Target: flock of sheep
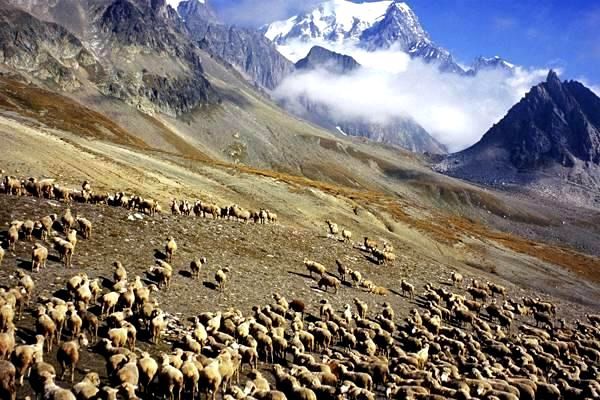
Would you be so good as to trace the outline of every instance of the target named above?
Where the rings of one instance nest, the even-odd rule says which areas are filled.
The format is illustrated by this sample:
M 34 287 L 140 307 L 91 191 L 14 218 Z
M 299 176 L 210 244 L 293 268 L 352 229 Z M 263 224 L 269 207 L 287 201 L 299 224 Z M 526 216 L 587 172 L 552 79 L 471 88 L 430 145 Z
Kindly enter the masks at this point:
M 61 200 L 67 203 L 74 202 L 96 204 L 104 204 L 117 207 L 122 207 L 129 210 L 142 212 L 152 216 L 163 211 L 158 201 L 149 198 L 145 199 L 137 195 L 128 195 L 123 192 L 118 192 L 114 194 L 93 192 L 89 181 L 84 181 L 80 190 L 65 188 L 56 183 L 54 178 L 48 178 L 40 179 L 33 177 L 22 179 L 12 176 L 5 176 L 0 185 L 0 192 L 15 195 L 29 195 L 51 199 Z M 170 206 L 172 215 L 179 215 L 203 217 L 211 216 L 215 219 L 219 218 L 237 220 L 245 222 L 253 221 L 262 224 L 278 222 L 278 216 L 275 212 L 262 208 L 258 210 L 247 210 L 236 204 L 221 206 L 208 202 L 197 200 L 192 205 L 189 201 L 173 199 Z
M 172 215 L 181 215 L 188 216 L 192 215 L 205 218 L 210 215 L 214 220 L 220 218 L 237 220 L 245 222 L 253 221 L 261 224 L 272 223 L 276 223 L 278 218 L 277 214 L 269 210 L 262 208 L 258 210 L 246 210 L 236 204 L 222 207 L 212 203 L 203 202 L 198 200 L 192 205 L 186 200 L 179 201 L 174 198 L 171 203 L 171 211 Z
M 43 279 L 49 253 L 43 243 L 51 243 L 65 268 L 70 267 L 78 240 L 92 240 L 92 222 L 65 210 L 62 215 L 48 215 L 37 220 L 13 221 L 5 235 L 7 252 L 15 252 L 18 241 L 32 241 L 31 271 L 18 270 L 15 281 L 0 291 L 0 399 L 16 399 L 17 388 L 26 384 L 43 400 L 67 400 L 165 398 L 173 399 L 202 398 L 293 400 L 324 400 L 393 398 L 404 399 L 600 399 L 600 315 L 587 315 L 587 320 L 569 324 L 556 317 L 556 304 L 536 298 L 513 298 L 502 285 L 471 278 L 465 288 L 466 279 L 456 271 L 448 279 L 451 289 L 427 283 L 421 292 L 404 279 L 396 284 L 403 297 L 416 305 L 408 315 L 402 316 L 386 301 L 374 309 L 357 297 L 338 311 L 329 300 L 323 299 L 318 310 L 310 310 L 305 299 L 293 299 L 274 292 L 270 303 L 257 305 L 247 315 L 235 309 L 189 315 L 189 324 L 162 309 L 154 294 L 169 289 L 179 251 L 175 237 L 166 238 L 163 257 L 149 271 L 156 283 L 146 284 L 140 276 L 132 276 L 120 261 L 114 261 L 111 285 L 105 285 L 82 270 L 66 269 L 65 298 L 36 295 L 36 279 Z M 334 298 L 342 291 L 365 290 L 373 295 L 390 296 L 392 289 L 380 288 L 338 259 L 334 273 L 320 262 L 303 259 L 311 279 L 316 274 L 317 286 Z M 366 239 L 358 248 L 378 263 L 394 262 L 393 246 Z M 104 358 L 106 374 L 90 370 L 80 382 L 73 381 L 83 355 Z M 35 335 L 28 344 L 17 344 L 17 340 L 28 336 L 17 326 L 25 313 L 33 318 Z M 193 280 L 198 278 L 208 259 L 200 257 L 188 261 Z M 229 269 L 221 268 L 215 274 L 216 289 L 226 292 Z M 330 234 L 339 235 L 338 226 L 328 220 Z M 352 233 L 342 229 L 342 240 L 351 241 Z M 5 191 L 15 194 L 11 185 L 5 179 Z M 165 352 L 167 334 L 173 349 Z

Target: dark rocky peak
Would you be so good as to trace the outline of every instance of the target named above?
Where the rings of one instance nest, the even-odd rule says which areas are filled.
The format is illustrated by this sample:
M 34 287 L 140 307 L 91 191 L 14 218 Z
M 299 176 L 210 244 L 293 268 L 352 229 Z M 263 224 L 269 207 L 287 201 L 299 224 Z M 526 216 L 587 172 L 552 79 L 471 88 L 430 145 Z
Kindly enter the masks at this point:
M 198 0 L 186 0 L 179 3 L 177 10 L 181 17 L 185 20 L 189 20 L 204 21 L 214 23 L 220 22 L 215 11 L 212 8 L 206 1 L 202 2 Z
M 355 59 L 350 56 L 334 52 L 320 46 L 313 46 L 305 58 L 301 59 L 295 64 L 297 69 L 306 70 L 321 68 L 333 73 L 344 74 L 360 68 L 360 64 Z
M 503 119 L 486 133 L 480 142 L 464 152 L 477 152 L 484 153 L 487 146 L 492 145 L 505 149 L 510 157 L 510 161 L 517 169 L 532 169 L 557 164 L 567 167 L 572 167 L 579 161 L 600 164 L 600 99 L 592 92 L 580 83 L 572 81 L 561 81 L 556 72 L 550 71 L 545 81 L 536 86 L 517 104 L 513 107 Z

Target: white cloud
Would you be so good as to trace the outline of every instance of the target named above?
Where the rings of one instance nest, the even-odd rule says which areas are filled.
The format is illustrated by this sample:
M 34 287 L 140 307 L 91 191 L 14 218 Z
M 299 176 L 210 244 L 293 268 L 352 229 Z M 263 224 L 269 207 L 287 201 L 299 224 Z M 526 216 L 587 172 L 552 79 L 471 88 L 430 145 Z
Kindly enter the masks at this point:
M 433 136 L 452 151 L 458 151 L 476 142 L 494 123 L 499 121 L 514 104 L 533 86 L 545 78 L 548 70 L 516 68 L 512 75 L 499 70 L 481 72 L 475 77 L 464 77 L 454 74 L 440 72 L 436 66 L 411 58 L 407 54 L 394 49 L 368 53 L 351 45 L 339 45 L 331 50 L 351 55 L 365 67 L 348 75 L 337 76 L 322 70 L 298 73 L 286 79 L 274 93 L 275 97 L 293 104 L 303 95 L 314 102 L 323 103 L 338 118 L 359 118 L 378 123 L 383 123 L 397 117 L 411 116 Z M 289 57 L 291 53 L 306 54 L 312 43 L 281 49 Z

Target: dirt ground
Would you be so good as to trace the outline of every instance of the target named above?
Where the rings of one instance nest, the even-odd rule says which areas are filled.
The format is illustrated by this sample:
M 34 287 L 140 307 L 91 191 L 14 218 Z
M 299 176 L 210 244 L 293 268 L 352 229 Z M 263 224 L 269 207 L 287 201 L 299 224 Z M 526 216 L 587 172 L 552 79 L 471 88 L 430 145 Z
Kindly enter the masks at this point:
M 155 294 L 163 309 L 185 323 L 200 312 L 225 310 L 233 306 L 248 314 L 253 306 L 271 303 L 271 295 L 277 292 L 289 299 L 301 299 L 307 304 L 309 313 L 318 315 L 319 301 L 325 298 L 339 311 L 357 297 L 367 302 L 371 310 L 378 310 L 385 300 L 396 310 L 398 322 L 406 317 L 410 309 L 419 306 L 419 300 L 409 300 L 399 294 L 400 279 L 405 279 L 415 284 L 419 294 L 427 282 L 437 286 L 449 285 L 450 268 L 410 253 L 403 254 L 403 247 L 395 242 L 398 259 L 394 265 L 379 266 L 372 262 L 355 244 L 345 243 L 313 230 L 277 225 L 244 224 L 240 222 L 165 215 L 129 220 L 130 212 L 123 209 L 104 206 L 72 204 L 73 212 L 92 221 L 94 225 L 92 239 L 78 242 L 71 269 L 65 269 L 52 249 L 47 269 L 32 274 L 36 284 L 33 305 L 37 297 L 60 296 L 68 278 L 84 270 L 91 278 L 100 277 L 108 287 L 112 278 L 112 262 L 121 260 L 131 278 L 139 274 L 148 284 L 154 281 L 146 272 L 163 253 L 166 236 L 173 235 L 179 246 L 173 262 L 175 271 L 170 289 Z M 303 265 L 304 257 L 324 263 L 331 274 L 338 276 L 334 260 L 339 259 L 377 285 L 389 288 L 390 294 L 384 297 L 371 294 L 349 285 L 343 285 L 337 293 L 320 291 L 316 286 L 316 279 L 311 279 Z M 34 220 L 51 213 L 62 215 L 66 207 L 59 202 L 29 197 L 15 197 L 2 194 L 0 198 L 0 221 L 7 224 L 1 229 L 3 242 L 9 221 L 30 219 Z M 10 286 L 18 269 L 30 272 L 32 243 L 21 240 L 17 245 L 16 256 L 7 253 L 0 269 L 0 278 L 3 286 Z M 570 321 L 583 317 L 584 312 L 597 311 L 592 307 L 559 299 L 551 299 L 558 304 L 558 315 Z M 105 374 L 104 358 L 85 350 L 75 379 L 92 369 Z M 18 322 L 20 340 L 29 343 L 33 341 L 33 320 L 29 308 L 23 320 Z M 478 279 L 492 279 L 508 287 L 510 295 L 516 297 L 545 295 L 521 288 L 489 275 L 476 274 Z M 222 294 L 215 289 L 214 271 L 226 266 L 231 269 L 226 289 Z M 189 272 L 190 261 L 197 256 L 209 259 L 198 280 L 192 279 Z M 148 344 L 141 340 L 138 347 L 148 348 Z M 55 354 L 50 354 L 46 360 L 55 360 Z M 169 350 L 168 341 L 160 349 Z M 474 277 L 466 270 L 466 279 Z M 23 391 L 20 398 L 28 393 Z

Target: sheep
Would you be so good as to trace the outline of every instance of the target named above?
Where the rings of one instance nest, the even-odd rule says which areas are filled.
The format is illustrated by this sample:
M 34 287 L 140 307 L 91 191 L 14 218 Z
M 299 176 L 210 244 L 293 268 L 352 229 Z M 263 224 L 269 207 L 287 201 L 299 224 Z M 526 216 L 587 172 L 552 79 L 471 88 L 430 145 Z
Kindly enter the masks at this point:
M 168 263 L 162 260 L 156 260 L 157 266 L 150 267 L 150 272 L 156 277 L 158 284 L 158 288 L 169 288 L 173 273 L 172 266 Z
M 18 224 L 16 224 L 12 223 L 7 233 L 8 250 L 13 254 L 15 253 L 16 245 L 18 241 L 19 237 L 19 231 Z
M 318 282 L 318 285 L 319 289 L 327 291 L 328 288 L 330 287 L 334 288 L 334 293 L 337 293 L 338 289 L 340 285 L 340 281 L 336 278 L 331 276 L 325 275 L 323 276 L 322 276 Z
M 160 369 L 158 372 L 158 377 L 159 385 L 164 389 L 164 393 L 168 395 L 170 400 L 174 400 L 174 398 L 180 399 L 183 387 L 184 377 L 181 371 L 170 364 L 169 358 L 164 352 L 161 356 L 161 364 Z
M 349 274 L 349 268 L 343 264 L 341 260 L 337 259 L 336 260 L 336 264 L 338 268 L 338 272 L 340 276 L 340 278 L 342 282 L 346 282 L 346 275 Z
M 401 281 L 401 287 L 402 295 L 406 297 L 407 293 L 409 298 L 412 299 L 414 298 L 415 287 L 414 286 L 403 279 Z
M 167 328 L 167 322 L 162 312 L 157 311 L 155 316 L 151 319 L 150 324 L 151 342 L 156 344 L 159 343 L 162 332 Z
M 44 336 L 38 335 L 36 337 L 36 343 L 32 345 L 20 345 L 16 347 L 11 355 L 11 359 L 12 363 L 16 369 L 16 376 L 19 380 L 19 385 L 23 387 L 23 379 L 25 375 L 29 375 L 29 371 L 30 371 L 36 358 L 41 360 L 41 354 L 43 353 L 44 341 Z
M 140 388 L 140 392 L 148 392 L 148 387 L 153 380 L 158 370 L 158 363 L 146 352 L 142 352 L 141 357 L 137 360 L 137 364 L 139 372 Z
M 73 216 L 70 208 L 67 208 L 65 212 L 61 218 L 61 222 L 63 229 L 63 233 L 66 234 L 71 230 L 75 223 L 75 219 Z
M 357 310 L 358 314 L 361 319 L 365 319 L 368 311 L 368 307 L 367 303 L 364 302 L 357 298 L 354 298 L 354 302 L 357 308 Z
M 372 250 L 378 247 L 378 245 L 376 241 L 372 240 L 367 237 L 364 237 L 364 247 L 367 251 L 372 252 Z
M 451 279 L 454 286 L 462 287 L 463 278 L 462 274 L 461 274 L 457 272 L 453 271 L 451 275 Z
M 127 271 L 124 267 L 120 261 L 114 261 L 113 264 L 114 269 L 113 272 L 113 281 L 116 283 L 127 280 Z
M 52 349 L 54 341 L 58 341 L 57 332 L 57 328 L 55 322 L 46 313 L 46 308 L 43 306 L 39 306 L 37 310 L 38 317 L 36 323 L 36 332 L 44 338 L 46 342 L 47 346 L 47 350 L 49 353 Z
M 66 320 L 66 315 L 68 310 L 68 306 L 63 302 L 57 302 L 55 305 L 52 301 L 46 304 L 48 316 L 49 315 L 56 325 L 57 329 L 57 341 L 61 338 L 62 333 Z
M 479 299 L 485 302 L 488 296 L 488 294 L 487 290 L 478 288 L 472 286 L 468 288 L 467 287 L 467 291 L 473 298 L 473 300 L 477 300 Z
M 15 177 L 13 176 L 5 176 L 4 181 L 3 180 L 5 192 L 6 194 L 19 195 L 23 194 L 23 186 L 21 181 Z
M 52 229 L 54 222 L 57 218 L 56 214 L 50 214 L 50 215 L 42 217 L 38 222 L 38 223 L 41 228 L 41 238 L 43 241 L 47 241 L 48 235 L 52 235 L 53 233 L 53 229 Z
M 92 223 L 87 219 L 82 217 L 78 217 L 77 220 L 81 234 L 84 239 L 89 239 L 91 238 L 92 230 Z
M 32 271 L 39 272 L 40 268 L 46 268 L 46 264 L 48 256 L 48 249 L 37 242 L 32 248 L 32 256 L 31 267 Z
M 35 284 L 31 276 L 22 271 L 17 271 L 17 276 L 19 279 L 19 284 L 25 291 L 28 296 L 32 294 L 35 287 Z
M 96 399 L 99 392 L 100 378 L 97 372 L 91 372 L 86 374 L 83 380 L 73 386 L 73 391 L 78 400 L 91 400 Z
M 26 240 L 31 241 L 33 240 L 33 231 L 35 226 L 33 221 L 31 220 L 27 220 L 22 224 L 21 229 L 23 232 L 26 239 Z
M 552 317 L 547 314 L 540 312 L 534 312 L 533 314 L 534 318 L 536 321 L 536 328 L 540 323 L 545 324 L 551 329 L 553 328 Z
M 197 279 L 201 278 L 200 277 L 200 273 L 203 265 L 207 264 L 207 259 L 204 257 L 200 258 L 195 258 L 190 264 L 191 275 Z
M 339 233 L 339 229 L 337 224 L 329 220 L 325 220 L 328 225 L 329 231 L 331 235 L 336 235 Z
M 78 314 L 73 304 L 70 304 L 67 314 L 68 319 L 67 320 L 67 325 L 69 329 L 71 335 L 71 339 L 78 337 L 81 332 L 83 322 L 82 318 Z
M 73 246 L 73 252 L 74 252 L 78 241 L 77 236 L 77 232 L 75 229 L 71 229 L 66 236 L 67 241 Z
M 363 389 L 370 391 L 372 391 L 373 387 L 373 382 L 372 378 L 368 373 L 362 372 L 349 371 L 344 364 L 339 365 L 340 375 L 340 379 L 353 382 L 354 384 Z
M 80 358 L 80 347 L 87 347 L 88 343 L 85 334 L 80 334 L 77 339 L 63 343 L 59 348 L 57 354 L 57 360 L 62 369 L 61 380 L 65 377 L 70 368 L 70 382 L 73 383 L 75 370 Z
M 103 295 L 101 299 L 101 316 L 105 316 L 111 313 L 114 309 L 118 303 L 120 296 L 120 294 L 116 292 L 110 292 Z
M 384 265 L 388 263 L 392 263 L 396 260 L 396 256 L 394 253 L 390 252 L 383 251 L 376 248 L 372 249 L 372 254 L 375 258 L 378 264 L 382 265 L 383 264 Z
M 215 277 L 216 285 L 219 291 L 223 292 L 225 289 L 226 284 L 228 279 L 227 275 L 230 271 L 229 268 L 225 267 L 226 268 L 219 268 L 219 270 L 215 273 Z
M 188 388 L 191 393 L 191 398 L 194 399 L 198 390 L 199 374 L 199 370 L 194 361 L 193 357 L 188 354 L 185 359 L 180 369 L 183 376 L 183 389 Z
M 70 203 L 72 199 L 72 190 L 65 188 L 60 187 L 58 184 L 53 184 L 52 187 L 52 192 L 55 198 L 59 200 L 63 200 L 66 204 Z
M 221 375 L 219 371 L 219 363 L 217 360 L 213 360 L 200 371 L 199 372 L 199 387 L 204 389 L 207 399 L 210 392 L 212 395 L 212 400 L 216 400 L 218 390 L 221 385 L 222 379 Z
M 5 332 L 0 333 L 0 360 L 7 360 L 14 349 L 15 345 L 15 331 L 14 327 L 10 326 Z
M 117 385 L 123 385 L 128 384 L 137 387 L 139 382 L 139 371 L 137 365 L 137 356 L 133 353 L 129 353 L 127 357 L 127 362 L 121 365 L 119 369 L 113 374 L 113 379 Z
M 54 247 L 58 252 L 62 261 L 67 268 L 71 266 L 71 261 L 74 250 L 74 246 L 69 242 L 60 238 L 54 238 Z
M 16 387 L 15 383 L 16 379 L 16 368 L 10 361 L 2 360 L 0 362 L 0 398 L 5 399 L 16 400 Z
M 174 255 L 177 250 L 177 244 L 173 236 L 169 236 L 167 239 L 167 242 L 165 246 L 165 253 L 167 258 L 166 262 L 171 263 Z
M 352 237 L 352 233 L 350 230 L 344 229 L 342 231 L 342 237 L 344 242 L 350 242 Z
M 353 282 L 353 286 L 356 286 L 361 284 L 363 280 L 362 275 L 359 271 L 354 270 L 350 270 L 350 275 Z
M 1 266 L 5 253 L 4 249 L 1 246 L 0 249 L 0 264 Z
M 125 327 L 115 328 L 109 329 L 108 333 L 108 337 L 114 347 L 124 347 L 127 345 L 129 336 L 128 331 Z
M 55 369 L 53 365 L 43 361 L 43 357 L 41 353 L 34 353 L 34 363 L 31 369 L 29 376 L 29 382 L 31 386 L 34 391 L 38 396 L 43 393 L 44 389 L 44 385 L 47 377 L 56 375 Z
M 312 277 L 313 272 L 321 276 L 321 277 L 325 274 L 326 270 L 325 266 L 317 262 L 309 260 L 305 258 L 304 260 L 304 264 L 307 269 L 309 272 L 311 279 Z
M 269 210 L 266 210 L 267 214 L 267 218 L 270 223 L 275 224 L 276 224 L 278 219 L 278 215 L 276 213 Z
M 387 288 L 378 286 L 372 286 L 369 290 L 370 293 L 381 296 L 386 296 L 389 294 L 389 290 Z

